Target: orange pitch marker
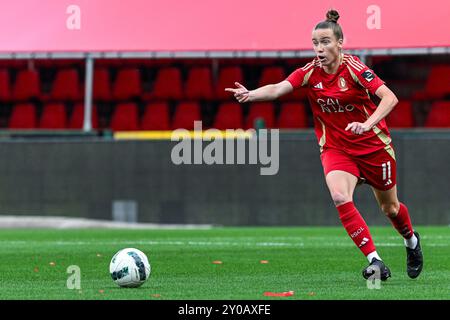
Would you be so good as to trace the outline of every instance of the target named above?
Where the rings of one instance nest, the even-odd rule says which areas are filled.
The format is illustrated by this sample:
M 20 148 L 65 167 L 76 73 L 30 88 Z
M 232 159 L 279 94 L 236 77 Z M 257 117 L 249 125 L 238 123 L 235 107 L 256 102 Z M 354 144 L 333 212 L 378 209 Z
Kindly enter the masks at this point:
M 290 291 L 286 292 L 264 292 L 263 296 L 274 297 L 287 297 L 292 296 L 294 295 L 294 291 Z

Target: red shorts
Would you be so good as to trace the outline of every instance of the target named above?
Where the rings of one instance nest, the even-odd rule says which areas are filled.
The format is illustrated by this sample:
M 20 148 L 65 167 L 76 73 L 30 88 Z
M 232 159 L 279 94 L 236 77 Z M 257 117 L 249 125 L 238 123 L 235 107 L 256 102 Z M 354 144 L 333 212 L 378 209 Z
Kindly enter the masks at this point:
M 335 170 L 339 170 L 347 172 L 359 178 L 361 182 L 365 182 L 379 190 L 385 191 L 390 189 L 396 185 L 396 164 L 394 151 L 391 145 L 388 150 L 384 149 L 362 156 L 352 156 L 338 149 L 326 149 L 321 153 L 321 158 L 325 176 L 331 171 Z

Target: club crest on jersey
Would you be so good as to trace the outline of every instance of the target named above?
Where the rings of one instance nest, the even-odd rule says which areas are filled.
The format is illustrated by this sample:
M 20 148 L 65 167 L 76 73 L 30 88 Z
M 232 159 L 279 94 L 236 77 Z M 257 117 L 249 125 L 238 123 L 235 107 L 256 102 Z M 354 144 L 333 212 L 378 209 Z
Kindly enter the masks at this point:
M 346 82 L 344 78 L 343 77 L 339 77 L 338 84 L 338 85 L 340 89 L 340 91 L 344 91 L 348 90 L 348 87 Z
M 367 70 L 361 75 L 369 82 L 372 81 L 374 79 L 374 75 L 371 71 Z

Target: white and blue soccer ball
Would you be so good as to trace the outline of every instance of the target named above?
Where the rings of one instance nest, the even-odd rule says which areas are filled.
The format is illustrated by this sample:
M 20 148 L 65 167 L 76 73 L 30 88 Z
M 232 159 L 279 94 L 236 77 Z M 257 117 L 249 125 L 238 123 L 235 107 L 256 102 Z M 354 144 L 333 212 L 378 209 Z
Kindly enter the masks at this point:
M 149 277 L 151 272 L 151 267 L 147 257 L 143 252 L 135 248 L 127 248 L 120 250 L 112 257 L 109 268 L 111 276 L 114 282 L 121 287 L 127 287 L 129 288 L 141 286 Z

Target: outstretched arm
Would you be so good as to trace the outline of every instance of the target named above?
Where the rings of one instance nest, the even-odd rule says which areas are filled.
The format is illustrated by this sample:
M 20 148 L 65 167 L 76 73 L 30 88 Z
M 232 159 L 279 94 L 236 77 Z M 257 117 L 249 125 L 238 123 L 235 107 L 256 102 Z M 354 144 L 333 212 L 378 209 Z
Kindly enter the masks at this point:
M 226 88 L 225 91 L 232 92 L 237 100 L 241 103 L 247 102 L 262 101 L 269 101 L 274 100 L 285 94 L 289 93 L 293 91 L 293 88 L 289 81 L 284 80 L 276 84 L 271 84 L 260 87 L 254 90 L 249 90 L 245 88 L 241 83 L 235 82 L 236 88 Z
M 390 113 L 398 102 L 398 100 L 394 93 L 385 85 L 381 85 L 375 92 L 375 93 L 381 100 L 377 108 L 373 114 L 363 123 L 357 122 L 353 122 L 347 125 L 346 130 L 351 130 L 355 134 L 362 134 L 370 130 Z

